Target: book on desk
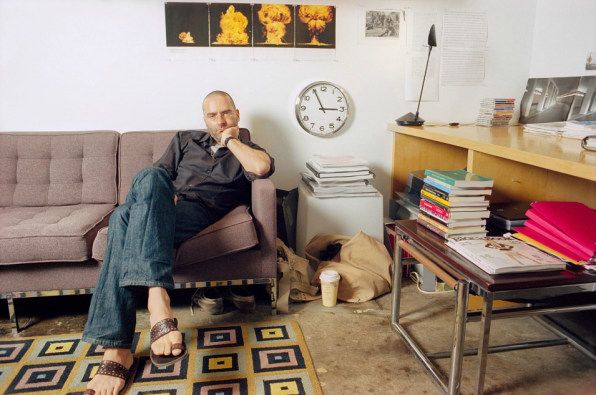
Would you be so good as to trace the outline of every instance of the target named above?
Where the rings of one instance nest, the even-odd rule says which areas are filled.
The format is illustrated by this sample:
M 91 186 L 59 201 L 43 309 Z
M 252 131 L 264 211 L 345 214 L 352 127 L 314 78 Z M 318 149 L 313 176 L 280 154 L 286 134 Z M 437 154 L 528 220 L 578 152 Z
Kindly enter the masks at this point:
M 459 237 L 454 237 L 447 240 L 446 244 L 461 255 L 489 274 L 495 274 L 553 270 L 564 270 L 566 267 L 566 263 L 559 259 L 537 249 L 517 239 L 502 237 L 487 237 L 481 238 Z

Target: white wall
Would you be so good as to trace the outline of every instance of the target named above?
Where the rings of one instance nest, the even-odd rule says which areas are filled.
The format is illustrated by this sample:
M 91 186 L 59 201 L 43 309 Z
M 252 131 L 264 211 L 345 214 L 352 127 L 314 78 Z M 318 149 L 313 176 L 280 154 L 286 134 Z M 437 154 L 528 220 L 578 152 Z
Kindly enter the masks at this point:
M 336 59 L 332 61 L 217 61 L 201 60 L 196 56 L 170 53 L 165 46 L 164 1 L 152 0 L 45 0 L 0 0 L 0 130 L 141 130 L 203 128 L 200 105 L 203 95 L 214 89 L 227 90 L 233 95 L 241 111 L 242 123 L 253 131 L 254 139 L 276 157 L 277 171 L 273 178 L 278 187 L 288 189 L 295 186 L 304 162 L 311 153 L 339 152 L 356 154 L 368 160 L 377 174 L 376 185 L 385 197 L 385 203 L 389 199 L 392 155 L 392 134 L 386 131 L 386 124 L 407 112 L 415 110 L 415 103 L 404 101 L 405 30 L 403 42 L 363 43 L 358 38 L 359 7 L 400 8 L 409 6 L 415 9 L 441 10 L 446 8 L 487 10 L 489 23 L 488 60 L 485 84 L 474 87 L 441 87 L 439 103 L 422 103 L 421 114 L 428 122 L 472 122 L 475 118 L 480 97 L 511 96 L 520 99 L 526 84 L 532 50 L 532 38 L 536 1 L 501 0 L 497 1 L 466 0 L 390 1 L 301 1 L 337 5 L 337 44 Z M 296 93 L 308 83 L 315 80 L 331 80 L 344 87 L 352 97 L 355 110 L 352 124 L 345 133 L 332 139 L 319 139 L 301 131 L 293 118 L 292 111 Z
M 596 70 L 585 70 L 585 63 L 589 51 L 596 51 L 596 0 L 541 0 L 537 3 L 530 72 L 530 76 L 538 78 L 590 75 L 596 75 Z

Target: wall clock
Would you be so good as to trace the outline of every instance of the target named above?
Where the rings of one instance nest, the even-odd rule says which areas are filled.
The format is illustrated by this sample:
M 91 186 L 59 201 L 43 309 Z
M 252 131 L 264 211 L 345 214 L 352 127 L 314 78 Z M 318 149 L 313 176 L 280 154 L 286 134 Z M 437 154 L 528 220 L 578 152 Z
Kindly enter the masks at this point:
M 305 131 L 313 135 L 321 137 L 330 137 L 335 135 L 345 126 L 349 116 L 350 110 L 349 105 L 345 91 L 340 87 L 333 83 L 325 81 L 318 81 L 310 84 L 301 91 L 296 100 L 295 107 L 295 112 L 298 123 Z

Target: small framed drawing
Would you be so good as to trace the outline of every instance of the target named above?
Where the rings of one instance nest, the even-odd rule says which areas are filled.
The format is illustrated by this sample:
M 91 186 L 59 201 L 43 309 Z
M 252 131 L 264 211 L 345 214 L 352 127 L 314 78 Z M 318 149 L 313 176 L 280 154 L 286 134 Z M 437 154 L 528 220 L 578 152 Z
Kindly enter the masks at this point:
M 383 9 L 377 10 L 363 9 L 363 18 L 361 18 L 363 24 L 362 28 L 363 32 L 363 38 L 373 40 L 396 40 L 400 38 L 401 34 L 401 26 L 404 21 L 402 10 L 397 10 Z

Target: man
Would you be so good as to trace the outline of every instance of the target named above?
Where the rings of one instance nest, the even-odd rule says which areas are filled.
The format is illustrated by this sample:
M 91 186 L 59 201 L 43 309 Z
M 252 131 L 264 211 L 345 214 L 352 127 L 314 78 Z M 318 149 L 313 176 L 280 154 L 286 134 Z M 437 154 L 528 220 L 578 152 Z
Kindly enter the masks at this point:
M 274 170 L 273 159 L 260 147 L 241 136 L 238 126 L 240 114 L 229 94 L 221 91 L 213 91 L 203 101 L 204 120 L 208 131 L 185 131 L 177 133 L 162 158 L 151 167 L 141 170 L 134 178 L 125 203 L 115 209 L 110 219 L 107 247 L 103 264 L 91 305 L 82 340 L 105 348 L 103 360 L 94 377 L 88 384 L 86 394 L 118 394 L 124 387 L 134 360 L 131 350 L 136 318 L 136 298 L 142 290 L 148 289 L 148 306 L 151 328 L 151 360 L 157 367 L 168 366 L 186 356 L 186 348 L 170 307 L 170 300 L 166 289 L 173 289 L 172 279 L 173 249 L 222 217 L 236 206 L 250 203 L 250 180 L 271 176 Z

